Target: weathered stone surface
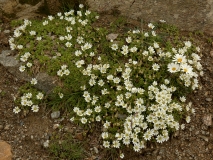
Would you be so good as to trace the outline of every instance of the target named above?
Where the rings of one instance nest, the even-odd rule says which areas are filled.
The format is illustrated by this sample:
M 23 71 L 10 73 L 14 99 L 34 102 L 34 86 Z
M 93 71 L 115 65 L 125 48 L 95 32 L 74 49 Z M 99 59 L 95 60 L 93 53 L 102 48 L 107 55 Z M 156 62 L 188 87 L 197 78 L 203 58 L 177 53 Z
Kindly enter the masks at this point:
M 24 4 L 20 4 L 18 0 L 0 0 L 0 9 L 2 15 L 2 12 L 8 14 L 13 15 L 11 14 L 16 15 L 16 18 L 23 19 L 36 18 L 34 17 L 42 16 L 37 13 L 40 6 L 44 5 L 44 0 L 40 0 L 40 2 L 33 6 L 34 5 Z M 2 17 L 1 15 L 0 17 Z
M 5 12 L 6 14 L 10 14 L 14 13 L 14 9 L 18 4 L 19 3 L 15 0 L 0 0 L 0 7 L 4 13 Z
M 12 160 L 11 146 L 7 143 L 3 141 L 0 141 L 0 160 Z
M 123 15 L 131 18 L 136 19 L 144 20 L 148 22 L 153 21 L 158 21 L 162 19 L 166 21 L 170 24 L 174 24 L 184 30 L 201 30 L 206 31 L 210 34 L 213 29 L 212 23 L 213 21 L 213 0 L 198 0 L 194 1 L 190 0 L 181 1 L 177 0 L 157 0 L 159 1 L 153 0 L 114 0 L 87 0 L 88 5 L 89 5 L 91 10 L 102 12 L 113 10 L 117 10 L 119 12 Z
M 28 82 L 31 81 L 32 78 L 35 78 L 30 76 L 25 72 L 22 72 L 22 74 L 19 70 L 19 66 L 22 64 L 15 58 L 18 56 L 13 56 L 14 52 L 10 50 L 3 50 L 1 54 L 0 55 L 0 64 L 1 64 L 12 74 L 16 77 L 21 80 L 28 81 Z M 42 72 L 40 72 L 34 77 L 36 78 L 38 82 L 35 86 L 37 88 L 44 91 L 44 92 L 49 93 L 52 91 L 57 84 L 56 85 L 57 81 L 56 78 L 50 76 L 46 73 Z
M 42 0 L 34 6 L 27 4 L 22 4 L 24 5 L 19 4 L 15 7 L 19 10 L 16 14 L 16 17 L 20 19 L 28 19 L 37 17 L 42 16 L 37 13 L 37 12 L 39 8 L 43 5 L 44 5 L 44 0 Z

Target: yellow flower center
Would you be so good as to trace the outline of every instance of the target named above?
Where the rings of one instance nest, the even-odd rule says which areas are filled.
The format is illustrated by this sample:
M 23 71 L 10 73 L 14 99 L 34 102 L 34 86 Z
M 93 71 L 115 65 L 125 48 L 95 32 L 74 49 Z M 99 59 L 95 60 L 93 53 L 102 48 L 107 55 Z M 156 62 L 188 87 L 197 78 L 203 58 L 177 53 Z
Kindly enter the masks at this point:
M 189 71 L 185 68 L 183 69 L 185 73 L 186 72 Z
M 182 62 L 182 58 L 178 58 L 177 60 L 179 63 Z
M 173 66 L 172 71 L 176 71 L 176 68 L 174 67 Z

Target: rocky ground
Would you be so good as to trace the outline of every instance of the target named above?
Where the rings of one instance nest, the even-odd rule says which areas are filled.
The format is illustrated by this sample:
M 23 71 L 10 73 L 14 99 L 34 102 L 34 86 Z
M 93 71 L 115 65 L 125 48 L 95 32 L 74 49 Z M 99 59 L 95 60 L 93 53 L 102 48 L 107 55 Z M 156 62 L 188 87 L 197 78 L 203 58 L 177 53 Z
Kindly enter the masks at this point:
M 60 114 L 62 115 L 51 116 L 52 110 L 44 106 L 38 113 L 33 113 L 31 112 L 25 115 L 23 114 L 17 115 L 13 113 L 14 104 L 13 99 L 17 93 L 19 87 L 24 83 L 21 81 L 7 71 L 4 66 L 0 65 L 0 139 L 9 143 L 12 148 L 13 159 L 19 160 L 23 160 L 27 159 L 32 160 L 47 160 L 57 158 L 50 155 L 47 148 L 45 148 L 48 141 L 54 133 L 59 132 L 62 134 L 69 133 L 73 135 L 75 140 L 88 142 L 84 146 L 87 159 L 91 160 L 94 159 L 101 160 L 110 159 L 114 159 L 110 152 L 105 152 L 99 144 L 99 136 L 95 132 L 83 137 L 83 131 L 70 123 L 66 118 L 66 115 Z M 213 126 L 212 122 L 213 112 L 213 46 L 210 40 L 213 38 L 208 35 L 198 36 L 194 35 L 194 38 L 200 46 L 203 55 L 202 60 L 202 64 L 204 68 L 204 75 L 201 79 L 201 89 L 189 96 L 190 102 L 191 100 L 196 111 L 195 115 L 190 123 L 186 125 L 186 129 L 175 133 L 168 142 L 159 145 L 152 144 L 141 153 L 137 154 L 132 152 L 127 151 L 125 159 L 128 160 L 162 160 L 160 159 L 169 160 L 209 160 L 213 159 Z M 9 25 L 9 20 L 5 19 L 1 22 L 0 43 L 0 53 L 5 50 L 9 50 L 8 37 L 13 33 Z M 109 24 L 110 17 L 105 17 L 103 23 Z M 58 124 L 62 125 L 63 129 L 58 129 Z M 186 31 L 181 34 L 186 34 Z

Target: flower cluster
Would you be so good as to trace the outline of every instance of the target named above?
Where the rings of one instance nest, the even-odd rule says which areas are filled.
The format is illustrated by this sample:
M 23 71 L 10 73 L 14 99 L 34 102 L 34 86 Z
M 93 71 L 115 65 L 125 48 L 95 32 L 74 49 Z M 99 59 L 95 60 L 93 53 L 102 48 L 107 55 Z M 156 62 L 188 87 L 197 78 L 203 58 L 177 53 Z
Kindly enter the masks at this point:
M 106 39 L 105 29 L 92 27 L 92 22 L 99 17 L 88 10 L 82 11 L 83 5 L 79 5 L 81 9 L 74 14 L 74 10 L 63 13 L 58 13 L 55 17 L 51 16 L 44 20 L 41 25 L 44 29 L 37 31 L 32 22 L 25 20 L 24 25 L 15 29 L 14 33 L 14 37 L 9 40 L 11 49 L 18 49 L 20 53 L 20 61 L 27 64 L 19 67 L 21 72 L 25 71 L 26 67 L 30 67 L 34 65 L 34 59 L 38 59 L 43 68 L 61 78 L 63 82 L 61 89 L 57 94 L 62 102 L 67 101 L 68 103 L 73 102 L 69 107 L 73 107 L 71 114 L 71 121 L 77 121 L 84 125 L 94 122 L 99 122 L 103 123 L 101 136 L 103 140 L 103 146 L 106 148 L 119 148 L 123 145 L 131 146 L 134 151 L 138 152 L 145 147 L 147 141 L 154 141 L 161 143 L 168 140 L 171 132 L 184 128 L 184 124 L 180 124 L 180 121 L 183 117 L 188 124 L 191 120 L 190 116 L 195 113 L 191 103 L 186 105 L 186 100 L 187 92 L 198 88 L 199 76 L 203 76 L 202 66 L 200 62 L 201 58 L 199 55 L 200 48 L 195 46 L 189 41 L 184 41 L 182 45 L 172 47 L 164 43 L 165 39 L 159 36 L 154 24 L 150 23 L 148 25 L 149 30 L 145 32 L 140 30 L 131 30 L 124 34 L 117 37 L 116 41 Z M 26 101 L 21 102 L 22 106 L 30 106 L 34 112 L 38 110 L 24 94 L 23 99 Z M 21 36 L 29 36 L 29 39 L 37 43 L 32 43 L 26 42 L 22 44 Z M 58 30 L 51 31 L 54 24 Z M 20 110 L 16 107 L 13 112 L 18 113 Z M 36 84 L 35 79 L 32 79 L 31 84 Z M 37 49 L 36 51 L 33 49 L 35 44 Z M 62 27 L 57 27 L 59 23 Z M 124 157 L 123 152 L 120 157 Z
M 13 112 L 17 114 L 18 113 L 22 110 L 20 109 L 24 109 L 31 108 L 32 112 L 37 112 L 39 111 L 39 107 L 38 103 L 44 98 L 44 94 L 41 92 L 39 92 L 36 94 L 35 95 L 30 92 L 26 92 L 28 93 L 25 93 L 21 96 L 20 101 L 20 107 L 16 106 L 13 110 Z

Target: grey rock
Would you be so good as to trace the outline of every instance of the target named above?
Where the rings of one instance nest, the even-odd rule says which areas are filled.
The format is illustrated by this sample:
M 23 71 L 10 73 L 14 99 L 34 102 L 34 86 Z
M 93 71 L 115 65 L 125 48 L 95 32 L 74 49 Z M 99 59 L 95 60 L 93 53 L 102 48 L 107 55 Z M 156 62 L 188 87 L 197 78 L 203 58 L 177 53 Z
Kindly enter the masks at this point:
M 34 77 L 29 76 L 26 72 L 20 72 L 19 70 L 19 66 L 22 64 L 17 60 L 17 56 L 14 56 L 15 52 L 16 51 L 7 50 L 3 50 L 0 55 L 0 64 L 2 64 L 9 72 L 20 80 L 28 81 L 29 82 Z M 57 81 L 55 77 L 50 76 L 46 73 L 42 72 L 39 72 L 35 77 L 38 81 L 38 83 L 34 86 L 38 89 L 43 91 L 47 93 L 47 94 L 51 92 L 57 84 Z
M 90 9 L 95 11 L 102 12 L 114 13 L 115 11 L 119 14 L 130 18 L 142 20 L 146 22 L 154 21 L 158 21 L 162 19 L 169 23 L 177 26 L 182 29 L 186 29 L 191 31 L 194 30 L 202 30 L 207 31 L 211 34 L 213 30 L 212 24 L 213 20 L 213 0 L 203 0 L 198 2 L 196 1 L 187 1 L 188 3 L 184 1 L 176 1 L 172 3 L 170 0 L 159 1 L 155 0 L 151 1 L 133 0 L 124 0 L 126 1 L 120 0 L 86 0 L 87 4 L 89 5 Z M 199 13 L 194 10 L 196 10 L 203 11 Z
M 56 111 L 51 113 L 51 117 L 52 119 L 56 119 L 60 117 L 60 111 Z
M 16 57 L 10 55 L 14 54 L 14 51 L 10 50 L 3 50 L 0 55 L 0 62 L 3 66 L 8 67 L 14 67 L 18 65 L 18 60 L 16 60 Z
M 118 34 L 110 33 L 112 34 L 109 34 L 106 36 L 107 40 L 115 40 L 118 36 Z

